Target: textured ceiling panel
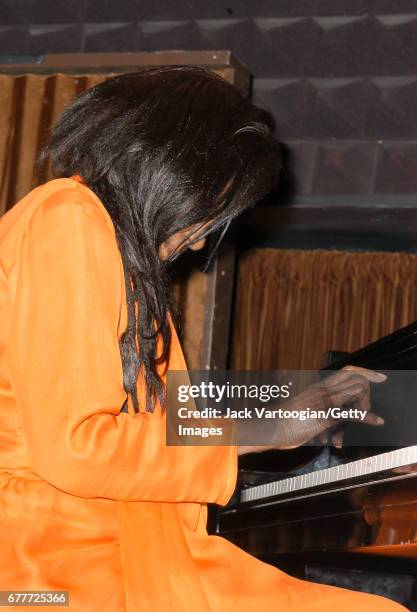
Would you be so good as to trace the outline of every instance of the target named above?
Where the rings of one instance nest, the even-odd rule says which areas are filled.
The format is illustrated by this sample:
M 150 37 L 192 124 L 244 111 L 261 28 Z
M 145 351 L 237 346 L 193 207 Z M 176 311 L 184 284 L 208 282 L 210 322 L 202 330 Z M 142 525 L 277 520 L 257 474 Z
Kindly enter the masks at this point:
M 51 0 L 32 0 L 32 2 L 24 0 L 28 7 L 31 8 L 30 19 L 31 23 L 47 24 L 50 23 L 63 23 L 82 22 L 85 16 L 87 0 L 54 0 L 52 3 Z
M 374 17 L 371 31 L 372 41 L 372 47 L 374 55 L 374 61 L 373 74 L 395 75 L 417 74 L 417 15 L 399 14 L 401 15 L 389 15 Z
M 390 13 L 394 14 L 413 13 L 417 13 L 417 4 L 415 0 L 370 0 L 370 10 L 376 14 L 385 14 Z
M 0 0 L 0 25 L 13 24 L 13 25 L 20 24 L 27 24 L 30 20 L 31 6 L 29 0 Z
M 314 141 L 289 141 L 285 150 L 284 169 L 282 176 L 286 182 L 292 185 L 292 191 L 299 195 L 303 196 L 312 194 L 316 173 L 316 165 L 318 158 L 320 144 Z
M 373 143 L 343 143 L 325 143 L 320 145 L 317 155 L 315 172 L 312 188 L 312 194 L 345 194 L 372 193 L 374 188 L 374 178 L 377 145 Z
M 151 51 L 175 49 L 230 49 L 238 59 L 247 65 L 254 77 L 252 100 L 274 113 L 280 138 L 287 146 L 288 174 L 293 174 L 297 194 L 330 194 L 415 193 L 417 187 L 417 0 L 236 0 L 219 1 L 195 0 L 161 0 L 157 2 L 147 0 L 0 0 L 0 54 L 12 54 L 93 51 Z
M 293 138 L 382 139 L 417 138 L 417 77 L 387 77 L 383 78 L 331 79 L 260 79 L 255 81 L 253 98 L 256 104 L 268 108 L 276 118 L 280 133 L 283 138 Z
M 141 32 L 137 25 L 132 23 L 120 24 L 107 24 L 97 23 L 95 24 L 86 24 L 84 31 L 84 46 L 83 50 L 86 52 L 106 52 L 110 45 L 114 52 L 130 51 L 130 52 L 142 50 L 144 43 L 143 37 Z
M 81 48 L 83 41 L 83 26 L 79 24 L 56 24 L 54 25 L 37 25 L 31 26 L 29 30 L 30 38 L 30 44 L 29 51 L 35 54 L 60 53 L 73 52 L 75 47 Z
M 304 136 L 310 138 L 319 138 L 352 139 L 366 137 L 367 123 L 373 100 L 377 93 L 372 83 L 365 79 L 327 79 L 312 81 L 316 94 L 314 103 L 306 112 L 304 126 Z
M 24 26 L 0 25 L 0 53 L 5 54 L 24 54 L 29 52 L 29 46 L 30 44 L 28 28 Z
M 281 139 L 285 139 L 305 138 L 307 126 L 305 124 L 305 119 L 311 113 L 315 106 L 316 100 L 316 91 L 312 84 L 305 80 L 295 79 L 262 79 L 254 81 L 254 89 L 252 98 L 254 103 L 271 111 L 275 118 L 277 123 L 277 131 Z
M 382 139 L 417 139 L 417 77 L 393 77 L 376 79 L 372 80 L 377 90 L 377 95 L 369 109 L 369 115 L 365 131 L 365 135 L 371 138 Z
M 313 19 L 305 18 L 286 18 L 284 19 L 259 19 L 255 20 L 259 34 L 257 38 L 263 40 L 264 54 L 257 53 L 249 56 L 247 63 L 253 74 L 260 77 L 293 76 L 309 76 L 314 70 L 314 53 L 320 43 L 321 30 L 319 26 Z
M 141 18 L 143 14 L 141 8 L 141 0 L 87 0 L 84 19 L 88 22 L 125 22 L 129 21 L 134 22 Z M 46 2 L 49 0 L 43 0 Z
M 374 191 L 377 193 L 417 193 L 417 143 L 404 143 L 389 143 L 384 146 L 380 154 Z
M 149 22 L 143 22 L 138 24 L 141 32 L 143 44 L 140 50 L 148 51 L 169 50 L 179 49 L 196 50 L 204 48 L 209 48 L 208 44 L 203 45 L 201 39 L 201 33 L 194 21 L 171 21 Z

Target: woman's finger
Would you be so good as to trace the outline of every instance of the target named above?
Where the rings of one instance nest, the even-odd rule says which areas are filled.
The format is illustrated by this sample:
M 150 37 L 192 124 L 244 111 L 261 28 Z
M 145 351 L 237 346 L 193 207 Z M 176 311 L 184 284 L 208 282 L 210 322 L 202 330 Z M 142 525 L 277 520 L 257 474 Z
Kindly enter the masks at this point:
M 372 412 L 367 412 L 364 418 L 362 420 L 360 417 L 351 419 L 352 421 L 356 421 L 361 423 L 365 423 L 371 425 L 379 426 L 384 424 L 384 419 L 378 415 Z
M 371 409 L 370 394 L 370 384 L 368 381 L 365 386 L 365 394 L 359 398 L 358 397 L 357 405 L 360 410 L 363 410 L 368 411 Z
M 339 430 L 332 434 L 332 443 L 335 448 L 342 448 L 343 442 L 344 432 L 343 430 Z
M 386 374 L 358 366 L 353 366 L 349 365 L 344 367 L 343 370 L 361 375 L 367 379 L 371 382 L 376 382 L 376 383 L 385 381 L 387 378 Z
M 340 408 L 348 404 L 354 405 L 367 397 L 368 393 L 367 387 L 365 381 L 361 380 L 353 382 L 349 386 L 345 384 L 341 384 L 327 391 L 326 398 L 326 407 Z
M 379 372 L 377 372 L 360 367 L 356 366 L 346 366 L 338 372 L 326 378 L 325 381 L 326 385 L 333 386 L 349 379 L 353 375 L 362 377 L 366 379 L 371 382 L 378 383 L 382 382 L 386 380 L 386 375 Z
M 318 440 L 322 446 L 327 446 L 328 442 L 328 430 L 326 430 L 320 433 L 318 437 Z

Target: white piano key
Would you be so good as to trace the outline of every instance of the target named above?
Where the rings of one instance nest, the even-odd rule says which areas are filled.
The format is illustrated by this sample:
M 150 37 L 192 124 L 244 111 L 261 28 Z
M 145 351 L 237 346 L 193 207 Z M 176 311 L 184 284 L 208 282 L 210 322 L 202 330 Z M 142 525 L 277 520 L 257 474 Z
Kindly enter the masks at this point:
M 289 478 L 262 485 L 257 485 L 243 490 L 241 494 L 241 502 L 253 501 L 287 493 L 293 491 L 301 490 L 361 476 L 367 474 L 371 474 L 410 464 L 417 463 L 417 445 L 403 448 L 347 463 Z

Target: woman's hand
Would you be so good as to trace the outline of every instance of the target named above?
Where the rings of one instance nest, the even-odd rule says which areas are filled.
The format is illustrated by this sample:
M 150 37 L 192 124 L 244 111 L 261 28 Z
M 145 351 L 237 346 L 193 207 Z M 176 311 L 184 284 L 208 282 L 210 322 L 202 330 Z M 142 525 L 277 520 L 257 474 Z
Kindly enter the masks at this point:
M 337 449 L 342 446 L 344 431 L 343 425 L 348 421 L 359 422 L 377 426 L 384 424 L 384 419 L 371 411 L 369 382 L 378 383 L 386 380 L 387 375 L 357 366 L 346 366 L 342 370 L 320 382 L 310 386 L 307 390 L 294 399 L 295 404 L 308 402 L 309 398 L 313 398 L 313 405 L 321 405 L 321 411 L 333 406 L 346 409 L 353 408 L 366 413 L 363 418 L 352 414 L 351 418 L 320 420 L 324 430 L 316 437 L 321 444 L 328 443 L 330 434 L 330 441 Z M 319 396 L 314 403 L 314 396 L 318 393 Z
M 304 391 L 285 404 L 285 409 L 290 411 L 294 414 L 305 412 L 307 408 L 311 411 L 326 411 L 330 408 L 339 408 L 346 411 L 351 410 L 348 417 L 333 418 L 312 418 L 303 420 L 296 417 L 278 421 L 276 435 L 272 436 L 272 444 L 265 446 L 239 446 L 239 454 L 275 449 L 293 449 L 316 438 L 320 443 L 325 444 L 330 433 L 332 443 L 336 447 L 341 447 L 343 438 L 343 429 L 339 429 L 347 422 L 358 422 L 378 426 L 384 423 L 383 419 L 371 411 L 369 388 L 369 383 L 380 383 L 386 380 L 386 375 L 367 369 L 355 366 L 347 366 L 336 373 L 327 377 L 319 382 L 312 384 Z M 352 410 L 360 411 L 361 415 Z

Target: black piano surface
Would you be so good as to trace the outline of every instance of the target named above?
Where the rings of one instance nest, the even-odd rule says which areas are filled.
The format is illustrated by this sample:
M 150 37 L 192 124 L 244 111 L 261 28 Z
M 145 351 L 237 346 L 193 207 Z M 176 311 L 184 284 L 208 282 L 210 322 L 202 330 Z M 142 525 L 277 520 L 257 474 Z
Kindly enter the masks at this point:
M 384 427 L 375 429 L 375 438 L 370 446 L 357 444 L 339 449 L 304 446 L 294 451 L 271 451 L 240 457 L 238 485 L 230 503 L 216 513 L 213 530 L 258 557 L 269 561 L 282 559 L 286 555 L 308 555 L 326 552 L 369 551 L 374 554 L 409 556 L 417 570 L 417 440 L 417 429 L 411 428 L 404 445 L 387 445 Z M 337 359 L 323 368 L 323 372 L 339 369 L 349 364 L 380 370 L 417 370 L 417 321 L 357 351 Z M 405 411 L 416 415 L 413 399 L 414 393 L 408 390 L 404 397 Z M 375 412 L 379 412 L 374 403 L 378 404 L 378 397 L 371 397 Z M 357 436 L 357 426 L 353 425 L 352 436 Z

